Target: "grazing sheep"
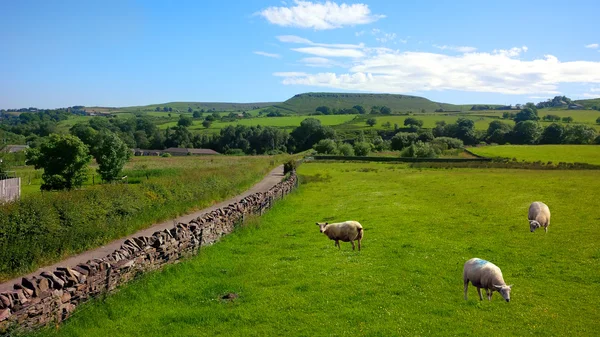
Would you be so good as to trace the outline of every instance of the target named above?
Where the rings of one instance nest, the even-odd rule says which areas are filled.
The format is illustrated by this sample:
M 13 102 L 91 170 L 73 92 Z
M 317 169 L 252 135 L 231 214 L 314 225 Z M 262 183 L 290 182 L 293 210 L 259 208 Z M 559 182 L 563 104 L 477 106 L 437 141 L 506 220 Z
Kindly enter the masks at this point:
M 533 202 L 530 206 L 528 215 L 528 219 L 530 224 L 530 231 L 533 232 L 538 228 L 543 226 L 546 233 L 547 233 L 550 222 L 550 211 L 547 205 L 541 202 Z
M 488 261 L 477 258 L 472 258 L 465 263 L 463 272 L 464 288 L 464 297 L 467 301 L 467 293 L 469 280 L 475 288 L 476 286 L 481 301 L 482 299 L 481 288 L 486 289 L 487 296 L 490 301 L 494 290 L 498 291 L 508 303 L 510 300 L 510 293 L 512 285 L 506 285 L 503 279 L 502 273 L 499 267 Z
M 331 240 L 335 240 L 335 245 L 341 248 L 339 242 L 340 241 L 347 242 L 351 242 L 354 251 L 355 247 L 354 240 L 358 241 L 358 250 L 361 251 L 361 241 L 363 237 L 363 230 L 362 226 L 359 222 L 355 221 L 346 221 L 341 223 L 316 223 L 320 228 L 320 232 L 328 236 Z

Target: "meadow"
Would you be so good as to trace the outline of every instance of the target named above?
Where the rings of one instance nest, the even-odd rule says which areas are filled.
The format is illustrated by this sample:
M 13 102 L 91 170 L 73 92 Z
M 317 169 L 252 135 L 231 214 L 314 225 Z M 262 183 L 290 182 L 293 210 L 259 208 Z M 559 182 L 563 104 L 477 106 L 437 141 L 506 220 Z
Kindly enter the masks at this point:
M 469 151 L 481 156 L 490 157 L 516 158 L 517 160 L 530 162 L 541 161 L 545 163 L 550 161 L 556 164 L 560 162 L 572 163 L 576 162 L 600 165 L 600 146 L 596 145 L 502 145 L 500 146 L 488 146 L 469 148 Z
M 142 276 L 113 295 L 95 300 L 83 306 L 58 329 L 38 331 L 37 336 L 107 336 L 155 335 L 168 336 L 194 335 L 205 336 L 344 336 L 357 335 L 380 336 L 422 336 L 445 335 L 501 336 L 548 335 L 591 336 L 600 334 L 598 295 L 600 288 L 600 270 L 596 267 L 600 258 L 597 204 L 600 193 L 600 183 L 597 171 L 550 171 L 483 169 L 412 169 L 403 164 L 361 163 L 305 163 L 298 169 L 302 182 L 300 188 L 280 202 L 261 218 L 252 220 L 216 245 L 204 248 L 197 257 L 159 271 Z M 500 266 L 507 284 L 514 284 L 510 304 L 503 301 L 496 292 L 492 301 L 479 301 L 474 288 L 470 286 L 467 301 L 463 299 L 462 266 L 472 256 L 486 259 Z M 340 251 L 315 226 L 316 221 L 342 221 L 351 219 L 360 221 L 365 229 L 362 252 L 352 251 L 349 243 L 343 243 Z M 550 206 L 553 216 L 549 231 L 530 233 L 526 217 L 529 203 L 540 199 Z M 240 296 L 231 302 L 220 298 L 229 292 Z
M 24 181 L 24 195 L 18 202 L 0 205 L 0 281 L 29 272 L 40 266 L 47 265 L 83 251 L 94 248 L 152 225 L 209 206 L 213 203 L 241 193 L 263 178 L 274 166 L 283 162 L 289 156 L 277 156 L 231 157 L 227 156 L 207 157 L 184 156 L 180 157 L 135 157 L 126 167 L 123 174 L 128 176 L 124 183 L 108 184 L 84 185 L 81 189 L 61 192 L 34 192 L 34 188 L 39 189 L 40 180 L 34 180 L 30 186 Z

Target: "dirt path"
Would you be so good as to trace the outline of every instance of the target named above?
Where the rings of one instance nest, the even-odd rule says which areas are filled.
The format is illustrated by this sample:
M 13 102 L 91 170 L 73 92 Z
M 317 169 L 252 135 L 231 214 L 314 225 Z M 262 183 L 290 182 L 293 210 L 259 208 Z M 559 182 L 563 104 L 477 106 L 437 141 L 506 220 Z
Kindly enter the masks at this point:
M 172 228 L 177 222 L 187 223 L 206 213 L 239 201 L 249 195 L 259 192 L 265 192 L 282 180 L 283 176 L 283 164 L 274 169 L 261 181 L 248 190 L 239 195 L 206 208 L 174 219 L 153 225 L 128 236 L 113 241 L 103 246 L 79 254 L 49 266 L 42 267 L 31 273 L 7 281 L 0 284 L 0 292 L 13 290 L 13 284 L 20 282 L 22 277 L 36 276 L 45 271 L 53 271 L 58 267 L 73 267 L 81 263 L 84 263 L 92 259 L 105 257 L 121 247 L 122 243 L 127 239 L 142 236 L 151 236 L 154 232 Z

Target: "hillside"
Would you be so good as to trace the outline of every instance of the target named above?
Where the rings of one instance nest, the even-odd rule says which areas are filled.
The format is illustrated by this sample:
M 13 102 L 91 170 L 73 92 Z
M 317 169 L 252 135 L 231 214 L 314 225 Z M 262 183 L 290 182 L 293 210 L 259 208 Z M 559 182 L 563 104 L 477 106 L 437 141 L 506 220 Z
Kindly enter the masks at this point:
M 118 109 L 119 112 L 153 111 L 155 111 L 157 107 L 161 109 L 165 107 L 178 111 L 187 111 L 189 107 L 195 110 L 200 110 L 204 109 L 205 111 L 214 109 L 216 111 L 244 111 L 267 107 L 280 103 L 276 102 L 265 102 L 243 103 L 215 102 L 168 102 L 170 103 L 155 104 L 143 106 L 139 106 L 123 107 Z
M 406 95 L 388 94 L 339 93 L 306 93 L 296 95 L 284 102 L 274 105 L 278 108 L 302 114 L 313 113 L 318 106 L 326 106 L 337 109 L 344 108 L 350 108 L 356 105 L 361 105 L 368 110 L 373 106 L 388 106 L 394 112 L 408 112 L 406 111 L 420 112 L 423 108 L 428 112 L 433 112 L 438 109 L 443 109 L 446 111 L 468 111 L 472 105 L 457 105 L 434 102 L 422 97 Z
M 577 100 L 573 101 L 578 104 L 582 105 L 586 108 L 591 108 L 594 106 L 600 106 L 600 98 L 597 98 L 593 99 Z

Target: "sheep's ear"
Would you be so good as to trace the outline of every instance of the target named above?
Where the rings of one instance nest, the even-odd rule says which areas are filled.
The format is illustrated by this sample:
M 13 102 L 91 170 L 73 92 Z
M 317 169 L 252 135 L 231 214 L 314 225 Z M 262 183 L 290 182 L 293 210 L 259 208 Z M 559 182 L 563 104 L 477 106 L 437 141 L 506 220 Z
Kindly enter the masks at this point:
M 507 286 L 510 288 L 512 288 L 513 285 L 512 284 Z
M 498 289 L 502 289 L 502 286 L 500 285 L 496 285 L 494 284 L 493 286 Z
M 326 222 L 325 225 L 328 225 L 328 222 Z
M 316 224 L 318 227 L 320 225 L 317 221 Z

